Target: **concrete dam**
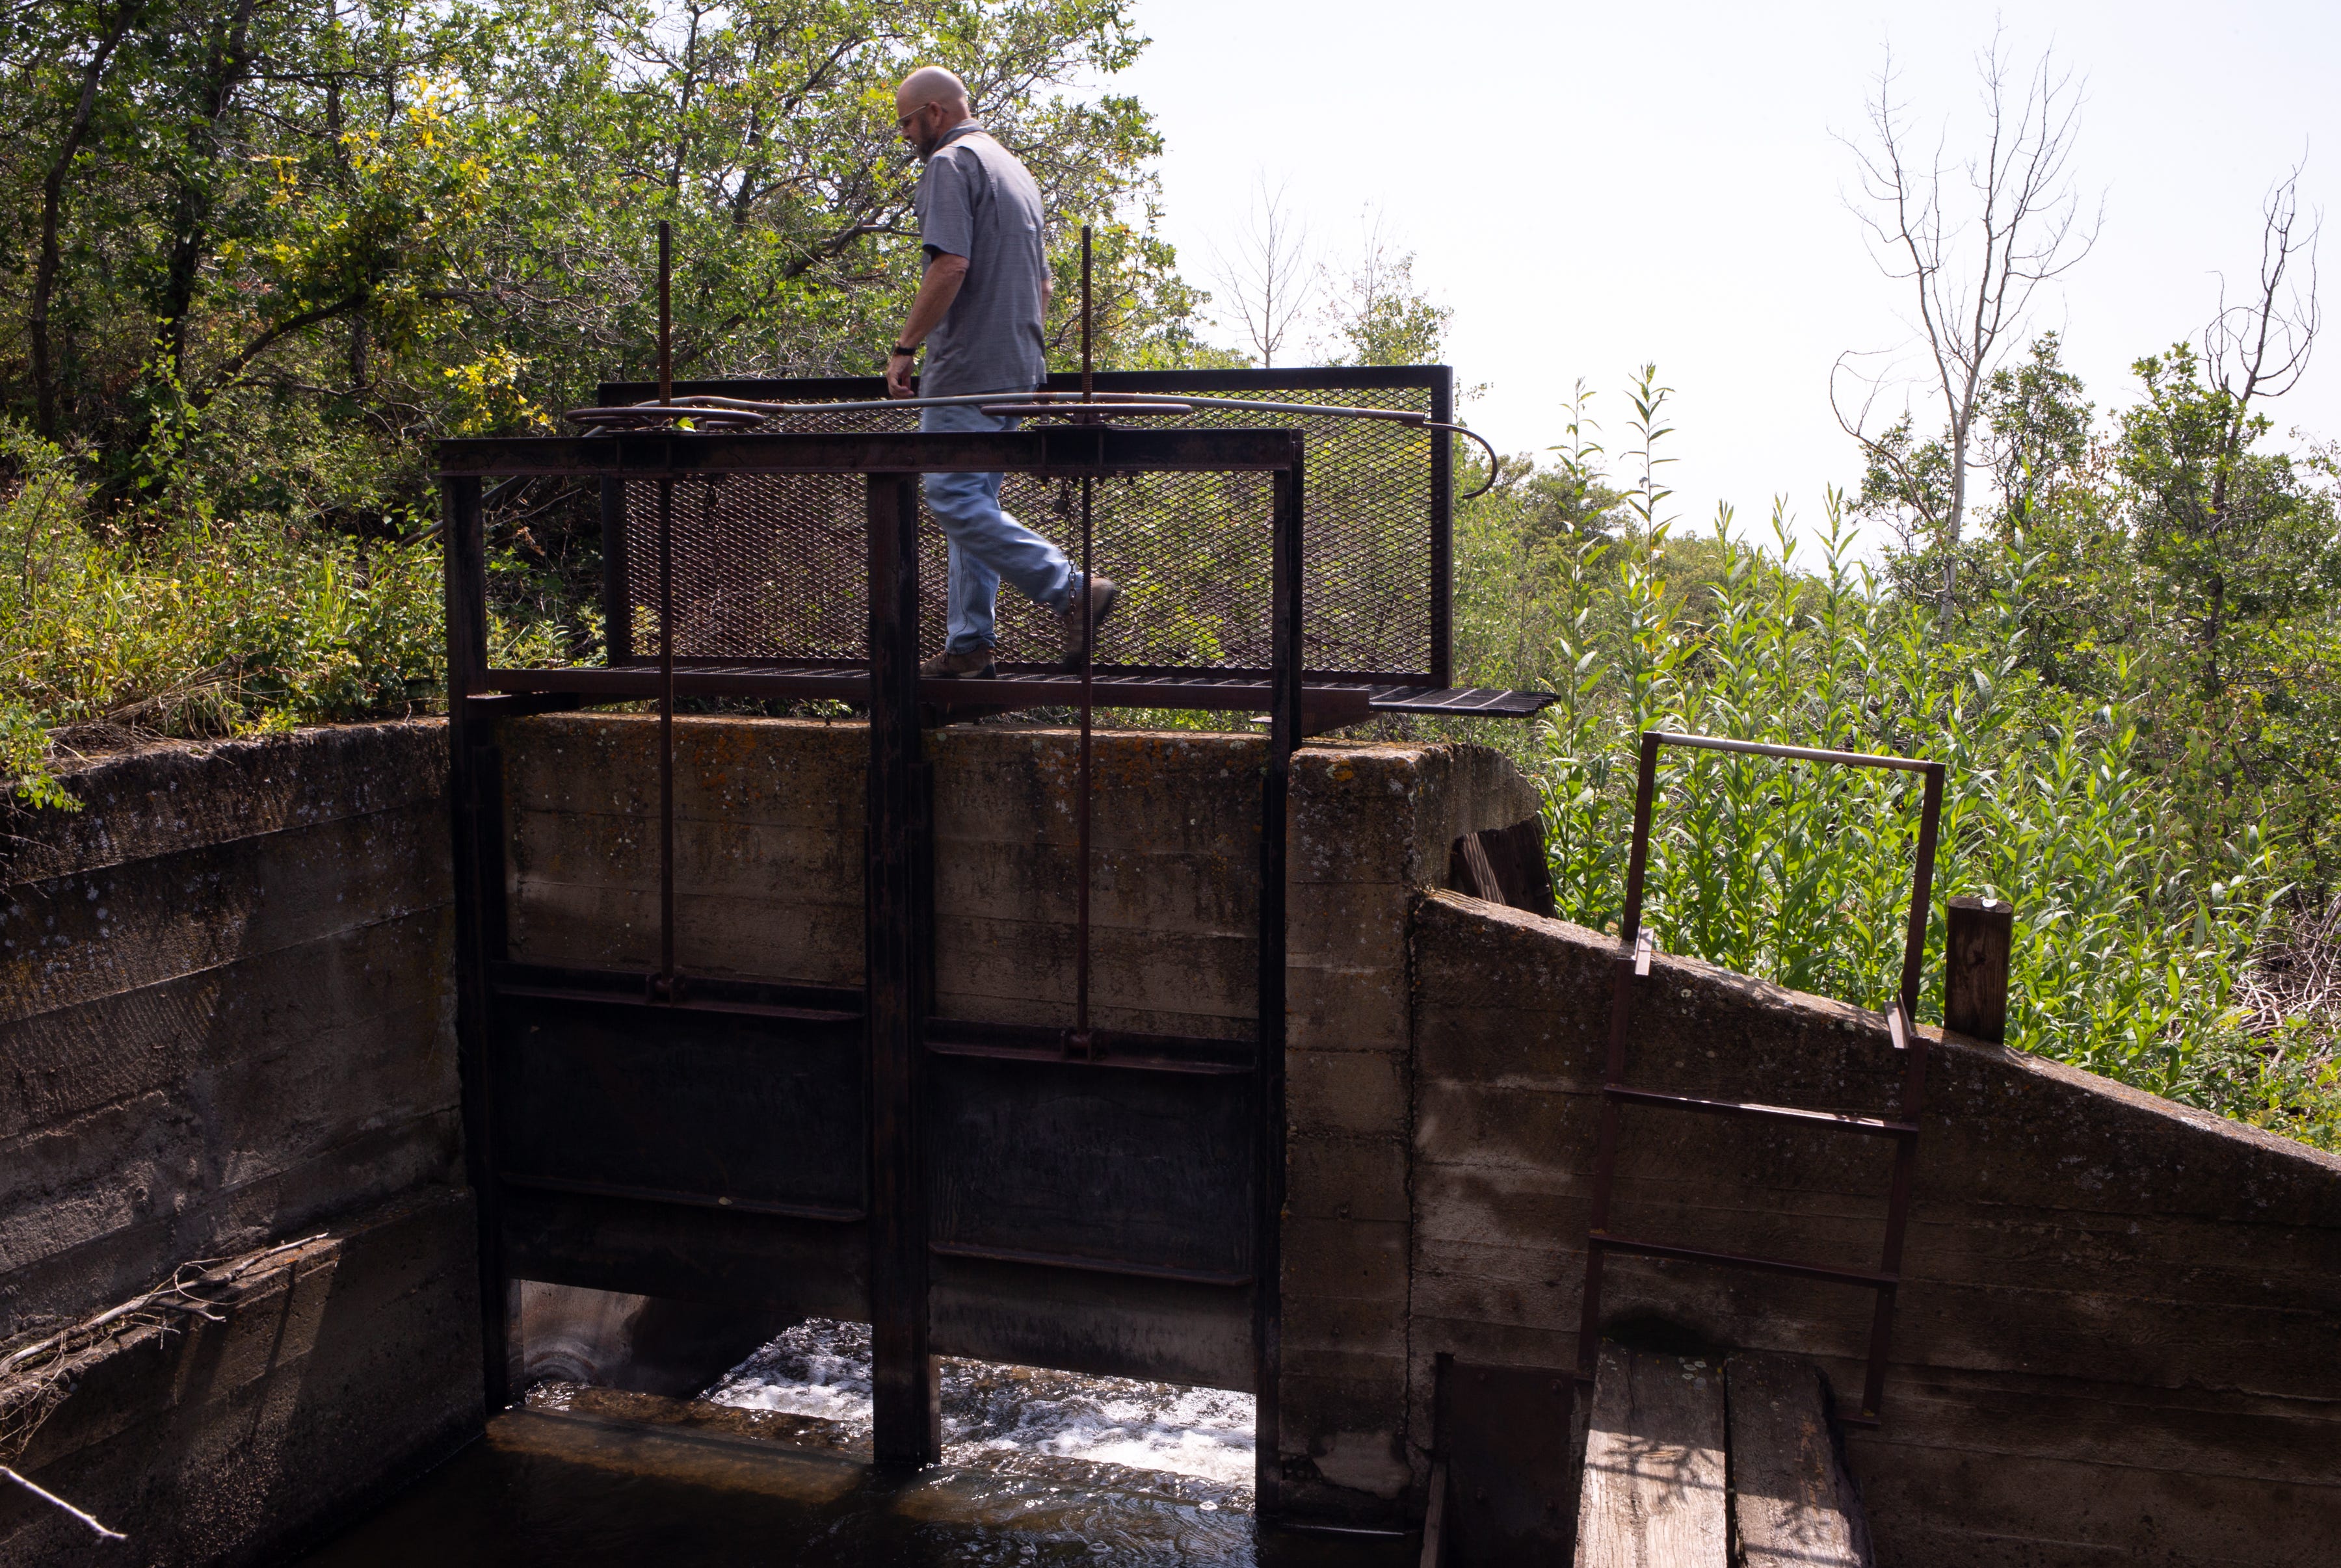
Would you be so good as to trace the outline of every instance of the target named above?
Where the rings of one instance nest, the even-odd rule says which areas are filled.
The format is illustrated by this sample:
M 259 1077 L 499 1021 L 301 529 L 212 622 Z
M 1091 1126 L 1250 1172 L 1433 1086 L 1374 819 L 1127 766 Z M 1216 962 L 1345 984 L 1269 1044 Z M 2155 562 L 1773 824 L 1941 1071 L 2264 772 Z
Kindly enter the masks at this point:
M 1413 1563 L 1428 1531 L 1449 1563 L 1589 1561 L 1664 1536 L 1691 1562 L 1874 1561 L 1881 1564 L 2329 1563 L 2341 1533 L 2341 1160 L 1975 1037 L 1925 1028 L 1928 1073 L 1879 1419 L 1858 1424 L 1874 1296 L 1831 1281 L 1618 1253 L 1603 1271 L 1594 1384 L 1579 1384 L 1582 1291 L 1619 940 L 1538 913 L 1471 869 L 1537 812 L 1535 791 L 1499 755 L 1470 746 L 1310 741 L 1291 750 L 1282 928 L 1281 1136 L 1266 1147 L 1258 1095 L 1260 736 L 1100 732 L 1092 762 L 1115 804 L 1095 827 L 1092 1052 L 1038 1058 L 1019 1031 L 1061 1027 L 1071 1007 L 1077 738 L 1066 729 L 990 722 L 930 730 L 932 955 L 911 1126 L 878 1128 L 867 1051 L 866 726 L 855 720 L 674 719 L 674 928 L 694 988 L 653 1030 L 628 1024 L 653 1004 L 585 979 L 652 968 L 660 941 L 655 716 L 535 713 L 472 733 L 500 769 L 499 955 L 465 997 L 447 725 L 420 720 L 119 756 L 74 777 L 87 809 L 12 824 L 0 947 L 0 1461 L 129 1539 L 115 1543 L 19 1486 L 0 1491 L 0 1562 L 184 1564 L 290 1561 L 492 1430 L 605 1444 L 623 1421 L 693 1422 L 750 1490 L 783 1416 L 707 1415 L 688 1397 L 792 1323 L 919 1321 L 918 1355 L 1227 1390 L 1251 1397 L 1280 1532 Z M 1628 1107 L 1614 1169 L 1616 1225 L 1695 1248 L 1874 1266 L 1890 1141 Z M 1639 985 L 1635 1077 L 1689 1097 L 1879 1116 L 1902 1082 L 1891 1018 L 1656 952 Z M 563 1413 L 506 1409 L 545 1376 L 603 1384 Z M 903 1245 L 918 1250 L 924 1286 L 907 1306 L 875 1294 Z M 911 1151 L 917 1191 L 884 1199 L 875 1147 Z M 1281 1181 L 1272 1217 L 1254 1224 L 1262 1163 Z M 890 1201 L 917 1234 L 876 1235 Z

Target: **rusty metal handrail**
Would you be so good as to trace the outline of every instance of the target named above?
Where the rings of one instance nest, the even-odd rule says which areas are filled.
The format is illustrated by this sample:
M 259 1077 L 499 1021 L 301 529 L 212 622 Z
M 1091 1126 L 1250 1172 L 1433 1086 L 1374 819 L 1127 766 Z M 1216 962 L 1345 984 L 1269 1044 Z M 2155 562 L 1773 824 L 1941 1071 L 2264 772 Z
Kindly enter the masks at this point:
M 1946 767 L 1939 761 L 1653 730 L 1642 734 L 1632 843 L 1614 973 L 1610 1027 L 1588 1229 L 1579 1345 L 1579 1379 L 1590 1384 L 1597 1365 L 1602 1261 L 1609 1251 L 1768 1272 L 1868 1289 L 1876 1292 L 1861 1412 L 1843 1418 L 1850 1424 L 1878 1426 L 1926 1090 L 1927 1042 L 1915 1027 Z M 1714 1099 L 1660 1092 L 1626 1082 L 1626 1059 L 1638 979 L 1649 977 L 1653 944 L 1640 922 L 1659 749 L 1664 746 L 1915 773 L 1923 779 L 1921 814 L 1900 987 L 1888 1010 L 1889 1037 L 1906 1062 L 1898 1115 L 1892 1118 L 1848 1116 L 1793 1107 Z M 1890 1137 L 1897 1145 L 1880 1266 L 1875 1271 L 1849 1270 L 1790 1259 L 1721 1252 L 1616 1235 L 1609 1228 L 1622 1109 L 1626 1104 L 1803 1124 L 1829 1130 Z
M 699 394 L 570 410 L 564 418 L 588 429 L 650 430 L 687 418 L 706 421 L 711 429 L 739 429 L 792 414 L 859 412 L 970 405 L 1019 417 L 1075 417 L 1071 411 L 1083 405 L 1115 404 L 1112 412 L 1131 415 L 1166 415 L 1190 412 L 1198 408 L 1383 421 L 1423 431 L 1463 435 L 1481 447 L 1489 456 L 1489 480 L 1457 499 L 1471 500 L 1490 491 L 1501 475 L 1501 457 L 1488 439 L 1460 422 L 1438 421 L 1419 411 L 1230 398 L 1180 393 L 1174 402 L 1156 394 L 1085 391 L 1079 394 L 1041 390 L 1028 393 L 996 392 L 832 402 L 785 403 Z M 1084 338 L 1084 374 L 1088 374 L 1088 345 Z

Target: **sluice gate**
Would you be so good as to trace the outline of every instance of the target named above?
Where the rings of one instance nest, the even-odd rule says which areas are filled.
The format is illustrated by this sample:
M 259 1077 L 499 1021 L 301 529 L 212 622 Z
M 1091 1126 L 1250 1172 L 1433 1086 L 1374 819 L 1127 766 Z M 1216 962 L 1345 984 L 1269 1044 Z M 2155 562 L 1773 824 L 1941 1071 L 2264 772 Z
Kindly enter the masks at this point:
M 686 383 L 676 392 L 866 404 L 777 432 L 667 432 L 443 443 L 466 1131 L 481 1206 L 486 1374 L 492 1404 L 511 1395 L 510 1282 L 519 1279 L 868 1320 L 873 1325 L 875 1451 L 913 1464 L 937 1456 L 937 1350 L 1248 1389 L 1257 1395 L 1260 1506 L 1276 1510 L 1284 1100 L 1286 820 L 1290 756 L 1305 734 L 1385 711 L 1532 713 L 1541 698 L 1448 687 L 1448 438 L 1402 426 L 1213 411 L 1185 430 L 1091 424 L 974 434 L 917 433 L 906 411 L 870 410 L 875 382 Z M 1087 892 L 1076 936 L 1081 993 L 1076 1017 L 1043 1023 L 949 1015 L 935 1005 L 933 726 L 959 717 L 1083 702 L 1263 713 L 1256 789 L 1256 963 L 1250 1017 L 1213 1035 L 1089 1027 Z M 842 700 L 867 716 L 860 985 L 773 983 L 732 963 L 699 964 L 677 934 L 676 702 L 714 697 Z M 649 968 L 516 961 L 506 906 L 509 799 L 495 721 L 502 716 L 656 698 L 658 801 L 633 827 L 658 839 L 658 961 Z M 1010 510 L 1081 524 L 1128 596 L 1078 676 L 1040 658 L 1041 616 L 1002 605 L 999 680 L 921 680 L 918 660 L 941 645 L 941 537 L 920 522 L 920 475 L 1001 471 Z M 597 487 L 604 531 L 603 664 L 545 670 L 493 668 L 487 658 L 484 533 L 491 507 L 542 482 Z M 1433 369 L 1095 378 L 1107 390 L 1416 401 L 1445 418 L 1449 372 Z M 956 1305 L 937 1341 L 938 1288 Z

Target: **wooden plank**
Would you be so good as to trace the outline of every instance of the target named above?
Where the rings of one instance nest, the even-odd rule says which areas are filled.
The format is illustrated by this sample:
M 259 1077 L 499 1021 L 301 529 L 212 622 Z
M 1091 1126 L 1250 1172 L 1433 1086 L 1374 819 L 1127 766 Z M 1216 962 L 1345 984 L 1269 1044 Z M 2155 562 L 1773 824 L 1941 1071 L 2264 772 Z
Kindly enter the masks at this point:
M 869 1244 L 865 1224 L 789 1216 L 521 1186 L 502 1192 L 503 1271 L 508 1276 L 589 1288 L 726 1305 L 749 1304 L 769 1308 L 769 1321 L 779 1325 L 812 1315 L 864 1322 L 870 1319 Z
M 1575 1559 L 1577 1568 L 1728 1568 L 1724 1387 L 1719 1370 L 1698 1360 L 1635 1352 L 1607 1343 L 1600 1349 L 1580 1494 Z
M 1727 1369 L 1733 1519 L 1739 1544 L 1741 1568 L 1870 1568 L 1873 1561 L 1862 1505 L 1829 1427 L 1828 1388 L 1820 1372 L 1808 1362 L 1779 1355 L 1743 1354 L 1734 1355 Z
M 1434 1462 L 1430 1479 L 1428 1502 L 1419 1568 L 1446 1568 L 1446 1512 L 1449 1482 L 1448 1460 L 1440 1458 Z
M 499 1167 L 503 1173 L 699 1195 L 718 1206 L 776 1204 L 859 1213 L 864 1204 L 864 1062 L 862 1019 L 804 1021 L 708 1009 L 685 1009 L 539 996 L 504 997 L 492 1003 L 490 1015 Z
M 1098 1374 L 1252 1392 L 1252 1288 L 1141 1277 L 941 1255 L 930 1265 L 931 1342 L 935 1354 Z

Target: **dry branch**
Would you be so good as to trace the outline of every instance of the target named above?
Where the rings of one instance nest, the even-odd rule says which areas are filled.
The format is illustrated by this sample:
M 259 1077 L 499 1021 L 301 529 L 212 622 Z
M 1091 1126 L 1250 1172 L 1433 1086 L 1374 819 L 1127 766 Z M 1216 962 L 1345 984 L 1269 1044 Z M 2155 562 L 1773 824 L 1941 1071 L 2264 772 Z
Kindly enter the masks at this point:
M 40 1426 L 70 1393 L 79 1372 L 102 1355 L 108 1342 L 127 1331 L 154 1326 L 170 1334 L 187 1315 L 221 1322 L 217 1309 L 245 1278 L 288 1253 L 324 1239 L 322 1233 L 232 1258 L 195 1260 L 178 1265 L 166 1280 L 134 1297 L 21 1344 L 0 1357 L 0 1464 L 15 1460 L 24 1453 Z

